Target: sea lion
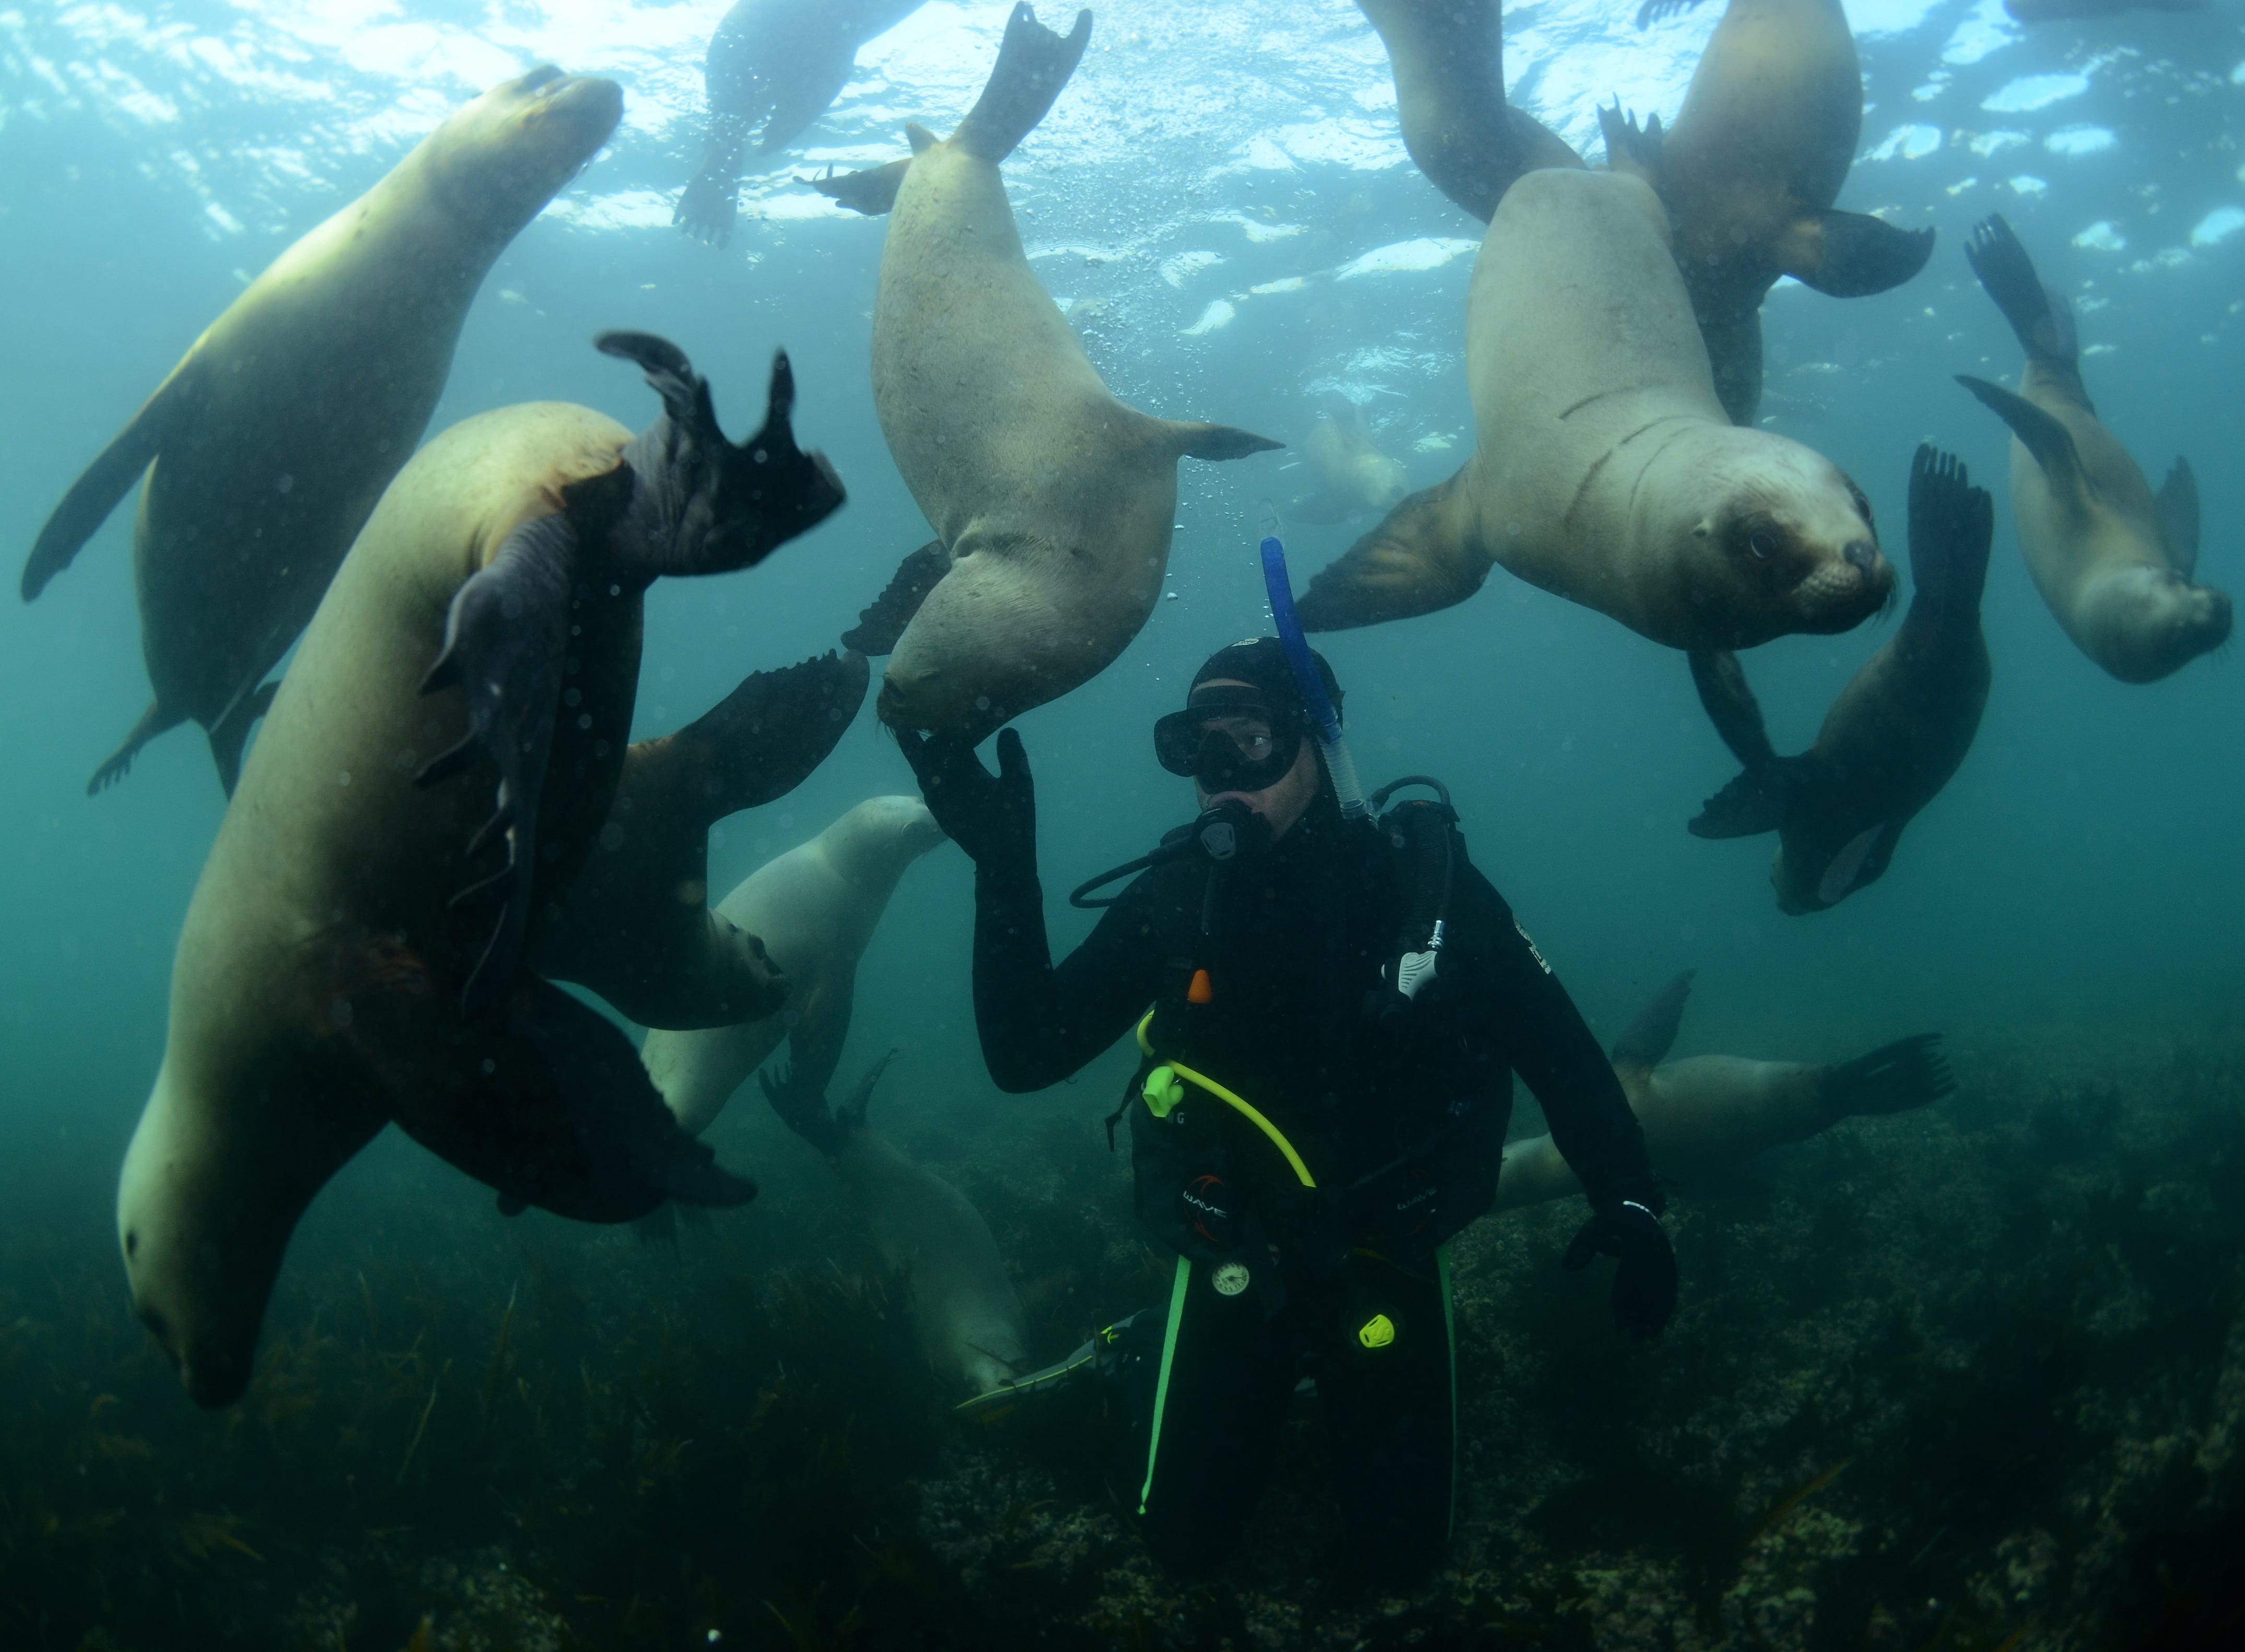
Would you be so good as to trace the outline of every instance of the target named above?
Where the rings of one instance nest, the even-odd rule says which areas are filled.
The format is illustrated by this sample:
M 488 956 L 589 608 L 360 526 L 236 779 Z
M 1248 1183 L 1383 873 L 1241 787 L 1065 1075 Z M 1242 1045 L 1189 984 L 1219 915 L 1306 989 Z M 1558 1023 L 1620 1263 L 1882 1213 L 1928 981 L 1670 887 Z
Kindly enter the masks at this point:
M 796 1083 L 823 1097 L 838 1064 L 852 1014 L 855 969 L 902 874 L 913 861 L 946 840 L 933 816 L 917 797 L 892 796 L 865 799 L 817 836 L 767 863 L 734 888 L 716 908 L 721 917 L 761 938 L 772 962 L 792 984 L 784 1012 L 736 1025 L 687 1032 L 650 1031 L 641 1052 L 650 1078 L 683 1127 L 698 1136 L 709 1127 L 736 1091 L 784 1040 L 789 1041 Z
M 2170 12 L 2192 12 L 2205 9 L 2206 0 L 2004 0 L 2004 10 L 2015 21 L 2026 24 L 2114 16 L 2129 10 L 2144 10 Z
M 1894 584 L 1862 493 L 1835 465 L 1804 445 L 1768 432 L 1733 426 L 1717 399 L 1689 300 L 1666 245 L 1663 210 L 1648 185 L 1623 174 L 1544 169 L 1525 174 L 1505 195 L 1481 248 L 1469 289 L 1465 350 L 1479 441 L 1474 456 L 1448 482 L 1411 496 L 1313 580 L 1298 610 L 1309 629 L 1342 629 L 1430 612 L 1470 597 L 1495 562 L 1543 588 L 1600 610 L 1654 641 L 1688 650 L 1749 647 L 1790 632 L 1843 632 L 1877 610 Z
M 1026 260 L 998 166 L 1042 117 L 1072 72 L 1090 36 L 1089 10 L 1065 39 L 1039 24 L 1027 3 L 1012 10 L 998 61 L 979 101 L 946 142 L 911 127 L 914 154 L 897 191 L 881 265 L 872 338 L 873 396 L 883 433 L 907 486 L 946 549 L 950 564 L 896 640 L 877 705 L 884 722 L 978 742 L 1006 721 L 1087 681 L 1116 656 L 1143 624 L 1158 598 L 1174 522 L 1177 459 L 1231 459 L 1281 445 L 1233 427 L 1149 418 L 1113 398 Z
M 370 190 L 289 247 L 203 334 L 159 389 L 67 493 L 42 530 L 23 572 L 23 597 L 32 601 L 146 472 L 134 536 L 135 579 L 153 704 L 88 784 L 92 792 L 121 778 L 145 742 L 189 717 L 205 726 L 222 785 L 232 792 L 248 731 L 272 699 L 264 678 L 303 628 L 384 487 L 409 458 L 440 397 L 464 318 L 485 275 L 510 241 L 607 140 L 620 119 L 623 94 L 612 80 L 568 77 L 547 65 L 494 88 L 455 112 Z
M 642 593 L 656 576 L 746 568 L 839 506 L 843 493 L 823 459 L 797 449 L 789 426 L 792 376 L 778 357 L 763 429 L 736 450 L 716 426 L 707 387 L 673 344 L 644 334 L 604 334 L 600 348 L 639 361 L 665 411 L 642 437 L 582 406 L 541 403 L 497 410 L 457 425 L 415 455 L 382 500 L 318 608 L 248 762 L 192 900 L 177 951 L 165 1058 L 122 1168 L 118 1224 L 134 1302 L 200 1404 L 227 1404 L 247 1384 L 259 1323 L 292 1228 L 317 1190 L 387 1119 L 499 1193 L 505 1210 L 532 1204 L 584 1220 L 626 1221 L 663 1201 L 736 1205 L 755 1192 L 678 1127 L 612 1023 L 523 966 L 533 914 L 568 886 L 607 815 L 624 756 L 638 672 Z
M 2080 375 L 2074 317 L 2068 300 L 2042 284 L 2026 252 L 1999 214 L 1977 225 L 1965 249 L 1975 273 L 2008 320 L 2028 357 L 2017 395 L 1973 376 L 1958 380 L 2011 426 L 2011 508 L 2021 550 L 2038 590 L 2066 633 L 2084 653 L 2119 680 L 2137 684 L 2160 680 L 2227 641 L 2233 622 L 2232 599 L 2219 589 L 2194 583 L 2201 534 L 2199 495 L 2191 466 L 2179 457 L 2156 496 L 2131 455 L 2098 418 Z
M 1854 38 L 1840 0 L 1733 0 L 1700 58 L 1677 119 L 1664 133 L 1657 114 L 1642 131 L 1617 107 L 1599 111 L 1611 166 L 1645 178 L 1665 204 L 1673 232 L 1673 248 L 1706 343 L 1719 396 L 1734 422 L 1751 424 L 1759 405 L 1762 377 L 1760 302 L 1781 274 L 1835 297 L 1862 296 L 1887 290 L 1912 278 L 1929 260 L 1936 237 L 1931 230 L 1908 231 L 1865 214 L 1837 211 L 1832 207 L 1856 154 L 1862 115 L 1862 79 Z M 1699 0 L 1647 0 L 1638 23 L 1691 8 Z
M 1335 395 L 1325 398 L 1319 418 L 1304 445 L 1304 457 L 1317 489 L 1312 494 L 1294 503 L 1290 511 L 1298 520 L 1336 522 L 1365 512 L 1385 513 L 1411 491 L 1407 470 L 1379 449 L 1360 405 L 1346 396 Z
M 1427 178 L 1462 211 L 1487 224 L 1512 182 L 1527 171 L 1544 167 L 1584 167 L 1584 161 L 1563 139 L 1505 99 L 1502 61 L 1501 0 L 1455 0 L 1455 3 L 1430 4 L 1422 0 L 1357 0 L 1387 50 L 1394 74 L 1401 128 L 1407 151 Z
M 847 82 L 858 49 L 917 10 L 922 0 L 738 0 L 717 24 L 703 65 L 709 119 L 703 167 L 683 191 L 674 216 L 674 224 L 711 245 L 724 245 L 735 224 L 743 154 L 752 130 L 762 125 L 756 151 L 766 155 L 783 147 L 827 110 Z
M 1026 1332 L 1021 1303 L 986 1221 L 960 1190 L 905 1157 L 865 1125 L 872 1089 L 899 1052 L 892 1050 L 872 1064 L 840 1109 L 830 1113 L 822 1088 L 816 1090 L 790 1076 L 758 1075 L 774 1109 L 789 1126 L 823 1153 L 849 1193 L 851 1205 L 866 1222 L 886 1266 L 908 1273 L 921 1347 L 932 1370 L 979 1396 L 1013 1381 L 1026 1367 Z
M 1611 1058 L 1656 1167 L 1716 1182 L 1734 1181 L 1743 1161 L 1770 1148 L 1808 1139 L 1848 1117 L 1893 1113 L 1930 1105 L 1953 1091 L 1955 1083 L 1935 1033 L 1905 1037 L 1845 1063 L 1826 1065 L 1707 1055 L 1666 1064 L 1693 978 L 1689 971 L 1679 976 L 1647 1005 L 1615 1047 Z M 1494 1208 L 1500 1211 L 1579 1195 L 1581 1186 L 1549 1135 L 1508 1143 Z
M 1781 842 L 1770 874 L 1780 909 L 1792 915 L 1825 909 L 1882 876 L 1903 829 L 1959 768 L 1980 724 L 1991 683 L 1991 664 L 1978 614 L 1992 534 L 1992 502 L 1957 459 L 1921 445 L 1912 461 L 1909 501 L 1913 599 L 1899 631 L 1873 655 L 1835 698 L 1810 752 L 1777 758 L 1738 660 L 1727 653 L 1692 657 L 1702 702 L 1745 771 L 1707 803 L 1689 829 L 1702 838 L 1730 838 L 1776 830 Z
M 707 903 L 708 833 L 717 819 L 787 794 L 824 761 L 850 724 L 869 686 L 869 670 L 863 656 L 830 654 L 777 671 L 754 673 L 713 710 L 675 733 L 631 745 L 614 799 L 587 862 L 544 922 L 533 966 L 542 975 L 586 986 L 641 1025 L 670 1028 L 717 1027 L 777 1011 L 788 989 L 760 940 Z

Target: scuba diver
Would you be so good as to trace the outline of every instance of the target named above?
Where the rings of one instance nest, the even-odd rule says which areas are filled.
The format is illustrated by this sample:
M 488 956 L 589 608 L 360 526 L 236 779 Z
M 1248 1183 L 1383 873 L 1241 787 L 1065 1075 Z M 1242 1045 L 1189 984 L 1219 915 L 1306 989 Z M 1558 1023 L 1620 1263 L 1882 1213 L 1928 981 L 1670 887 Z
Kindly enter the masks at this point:
M 1516 1071 L 1530 1085 L 1594 1210 L 1564 1258 L 1575 1268 L 1603 1252 L 1620 1259 L 1611 1298 L 1618 1327 L 1641 1340 L 1660 1333 L 1676 1303 L 1676 1264 L 1658 1219 L 1665 1205 L 1638 1125 L 1606 1056 L 1503 899 L 1468 862 L 1447 795 L 1367 812 L 1339 738 L 1340 683 L 1296 632 L 1220 649 L 1195 675 L 1184 708 L 1156 724 L 1155 752 L 1164 769 L 1193 780 L 1203 814 L 1150 855 L 1078 887 L 1076 904 L 1107 906 L 1091 935 L 1055 967 L 1050 960 L 1036 858 L 1034 793 L 1021 736 L 1001 731 L 995 777 L 964 744 L 905 731 L 899 738 L 936 819 L 975 863 L 974 1009 L 987 1065 L 1000 1090 L 1028 1092 L 1068 1078 L 1136 1026 L 1143 1058 L 1126 1095 L 1137 1215 L 1177 1260 L 1168 1304 L 1102 1331 L 1096 1359 L 1122 1423 L 1109 1480 L 1173 1575 L 1204 1575 L 1234 1550 L 1269 1471 L 1298 1382 L 1312 1377 L 1353 1558 L 1370 1583 L 1404 1583 L 1436 1565 L 1449 1540 L 1456 1468 L 1455 1356 L 1447 1241 L 1491 1207 Z M 1139 872 L 1111 901 L 1089 895 Z

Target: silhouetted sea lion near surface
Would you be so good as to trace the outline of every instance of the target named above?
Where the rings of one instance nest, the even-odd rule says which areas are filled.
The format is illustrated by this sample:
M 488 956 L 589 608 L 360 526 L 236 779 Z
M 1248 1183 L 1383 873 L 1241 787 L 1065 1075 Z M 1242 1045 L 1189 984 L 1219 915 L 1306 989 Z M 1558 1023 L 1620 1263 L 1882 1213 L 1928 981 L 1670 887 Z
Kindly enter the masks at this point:
M 1706 341 L 1718 394 L 1734 422 L 1752 422 L 1762 391 L 1760 304 L 1780 274 L 1838 298 L 1888 291 L 1915 276 L 1932 253 L 1932 230 L 1910 231 L 1832 207 L 1855 156 L 1862 126 L 1862 82 L 1856 49 L 1840 0 L 1732 0 L 1700 58 L 1676 119 L 1664 133 L 1658 115 L 1641 132 L 1616 108 L 1599 111 L 1611 167 L 1643 176 L 1661 197 L 1673 230 L 1673 248 Z M 1699 0 L 1651 0 L 1638 13 L 1639 24 L 1696 5 Z
M 638 360 L 663 398 L 664 414 L 640 438 L 591 409 L 550 402 L 505 408 L 456 425 L 418 453 L 384 494 L 307 629 L 200 878 L 179 942 L 164 1062 L 125 1159 L 119 1193 L 119 1234 L 135 1304 L 200 1404 L 226 1404 L 247 1385 L 258 1325 L 293 1227 L 320 1187 L 388 1121 L 499 1193 L 505 1210 L 532 1204 L 584 1220 L 626 1221 L 670 1200 L 729 1206 L 754 1194 L 675 1124 L 625 1037 L 602 1016 L 523 966 L 532 914 L 568 887 L 607 815 L 622 766 L 638 673 L 643 592 L 655 577 L 746 568 L 839 506 L 843 493 L 823 459 L 797 448 L 788 425 L 793 386 L 784 356 L 777 358 L 765 426 L 738 449 L 717 429 L 707 387 L 673 344 L 645 334 L 605 334 L 601 349 Z
M 915 11 L 922 0 L 738 0 L 719 23 L 705 58 L 705 85 L 710 119 L 702 167 L 682 192 L 673 222 L 701 240 L 722 246 L 735 223 L 742 159 L 751 132 L 762 125 L 756 149 L 766 155 L 784 146 L 824 112 L 846 84 L 858 48 Z
M 1825 909 L 1883 875 L 1902 831 L 1960 767 L 1979 725 L 1990 687 L 1991 666 L 1978 614 L 1992 534 L 1992 501 L 1954 458 L 1922 445 L 1912 460 L 1909 500 L 1912 599 L 1900 630 L 1869 659 L 1834 701 L 1811 751 L 1787 759 L 1776 757 L 1739 663 L 1729 654 L 1692 656 L 1693 675 L 1706 710 L 1746 771 L 1711 799 L 1689 827 L 1699 837 L 1727 838 L 1778 831 L 1781 845 L 1770 874 L 1780 908 L 1793 915 Z
M 1770 432 L 1733 426 L 1717 399 L 1689 299 L 1667 248 L 1663 212 L 1648 185 L 1625 174 L 1546 169 L 1528 173 L 1509 189 L 1487 234 L 1470 281 L 1465 354 L 1479 442 L 1473 458 L 1446 484 L 1413 495 L 1313 580 L 1298 610 L 1310 629 L 1343 629 L 1434 611 L 1470 597 L 1495 562 L 1543 588 L 1600 610 L 1658 642 L 1689 649 L 1749 647 L 1787 633 L 1845 631 L 1878 609 L 1894 583 L 1859 489 L 1822 455 Z
M 1387 50 L 1394 78 L 1399 118 L 1406 149 L 1423 173 L 1462 211 L 1487 224 L 1512 182 L 1527 171 L 1543 167 L 1583 167 L 1584 161 L 1564 140 L 1505 99 L 1500 0 L 1357 0 Z
M 2043 286 L 2026 252 L 2000 214 L 1977 224 L 1966 247 L 1967 260 L 2027 351 L 2019 394 L 1967 375 L 1958 380 L 2011 427 L 2011 478 L 2014 524 L 2027 566 L 2047 605 L 2079 648 L 2114 677 L 2133 684 L 2157 681 L 2228 640 L 2233 621 L 2232 600 L 2221 590 L 2194 583 L 2201 531 L 2195 475 L 2180 457 L 2155 496 L 2134 459 L 2098 418 L 2081 377 L 2073 314 L 2065 298 Z
M 914 154 L 897 191 L 882 261 L 872 346 L 874 403 L 891 452 L 950 562 L 898 636 L 877 706 L 884 722 L 978 742 L 1005 722 L 1084 683 L 1111 662 L 1142 627 L 1158 598 L 1173 527 L 1178 458 L 1235 459 L 1281 445 L 1233 427 L 1150 418 L 1114 398 L 1027 262 L 998 166 L 1043 116 L 1080 60 L 1092 27 L 1088 10 L 1065 39 L 1042 26 L 1022 3 L 1013 9 L 997 63 L 977 104 L 946 142 L 911 127 Z M 926 553 L 917 551 L 898 579 L 924 584 Z M 888 598 L 875 605 L 894 622 L 902 607 Z
M 153 704 L 88 785 L 95 792 L 123 775 L 146 740 L 190 717 L 206 727 L 223 786 L 233 791 L 247 734 L 274 692 L 263 680 L 303 628 L 383 488 L 410 455 L 443 391 L 461 325 L 483 277 L 512 239 L 581 167 L 614 130 L 623 99 L 614 82 L 564 76 L 548 65 L 496 87 L 455 112 L 369 192 L 285 250 L 203 334 L 158 390 L 68 492 L 42 530 L 22 576 L 24 600 L 35 598 L 146 472 L 134 536 L 135 579 Z
M 2004 0 L 2004 10 L 2016 21 L 2025 24 L 2113 16 L 2136 10 L 2189 13 L 2205 9 L 2205 0 Z

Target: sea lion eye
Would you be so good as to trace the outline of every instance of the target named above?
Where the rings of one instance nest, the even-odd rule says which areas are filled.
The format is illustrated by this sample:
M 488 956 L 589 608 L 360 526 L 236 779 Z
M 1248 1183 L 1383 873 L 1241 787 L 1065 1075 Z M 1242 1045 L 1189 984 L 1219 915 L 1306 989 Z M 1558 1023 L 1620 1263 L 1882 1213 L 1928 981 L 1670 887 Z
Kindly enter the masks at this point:
M 1757 560 L 1767 561 L 1776 555 L 1778 541 L 1775 534 L 1766 530 L 1755 530 L 1748 534 L 1747 548 Z

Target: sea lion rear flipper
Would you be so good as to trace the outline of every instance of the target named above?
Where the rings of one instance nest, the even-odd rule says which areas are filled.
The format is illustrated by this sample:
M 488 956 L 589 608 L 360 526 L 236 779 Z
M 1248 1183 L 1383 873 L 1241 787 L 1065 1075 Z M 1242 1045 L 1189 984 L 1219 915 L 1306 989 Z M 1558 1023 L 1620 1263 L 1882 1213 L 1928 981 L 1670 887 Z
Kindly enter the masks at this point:
M 1178 455 L 1216 462 L 1242 459 L 1258 452 L 1284 449 L 1285 444 L 1236 427 L 1207 422 L 1160 420 L 1170 445 Z
M 1859 297 L 1887 291 L 1912 279 L 1928 262 L 1936 239 L 1933 229 L 1908 230 L 1869 215 L 1833 209 L 1796 220 L 1780 238 L 1776 250 L 1780 269 L 1813 289 L 1835 297 Z
M 1767 734 L 1763 716 L 1736 655 L 1727 650 L 1692 651 L 1686 656 L 1694 685 L 1702 704 L 1723 743 L 1750 772 L 1772 768 L 1779 760 Z
M 1927 1105 L 1950 1094 L 1956 1087 L 1950 1068 L 1938 1047 L 1942 1034 L 1928 1033 L 1901 1039 L 1849 1061 L 1824 1069 L 1819 1097 L 1828 1118 L 1834 1121 L 1850 1116 L 1894 1113 Z
M 1914 589 L 1912 607 L 1927 602 L 1936 612 L 1977 613 L 1984 588 L 1993 532 L 1992 499 L 1987 490 L 1971 486 L 1968 469 L 1959 459 L 1923 443 L 1913 456 L 1909 492 L 1909 541 Z
M 1775 770 L 1746 770 L 1704 802 L 1700 812 L 1686 823 L 1689 833 L 1704 839 L 1722 840 L 1761 834 L 1779 829 L 1783 816 L 1783 793 L 1770 782 Z
M 2187 459 L 2179 456 L 2158 492 L 2156 503 L 2167 557 L 2171 567 L 2187 581 L 2194 579 L 2201 535 L 2201 506 L 2194 473 Z
M 802 180 L 842 206 L 866 215 L 885 215 L 892 210 L 897 195 L 912 162 L 908 157 L 877 167 L 836 176 L 830 167 L 824 176 Z
M 2056 493 L 2063 494 L 2072 490 L 2086 491 L 2089 486 L 2072 434 L 2058 418 L 2011 391 L 1970 375 L 1957 375 L 1957 381 L 2002 418 L 2034 458 Z
M 727 243 L 736 220 L 740 174 L 749 123 L 736 116 L 713 112 L 702 167 L 683 189 L 674 212 L 674 226 L 709 245 L 721 248 Z
M 1450 506 L 1462 472 L 1445 483 L 1408 496 L 1394 507 L 1378 526 L 1315 574 L 1297 605 L 1298 616 L 1307 631 L 1352 629 L 1434 612 L 1465 601 L 1484 584 L 1492 561 L 1478 544 L 1462 543 Z
M 1658 193 L 1664 169 L 1664 132 L 1658 114 L 1652 115 L 1644 127 L 1638 126 L 1633 114 L 1624 112 L 1618 98 L 1612 107 L 1599 106 L 1597 112 L 1610 169 L 1638 178 Z M 1645 12 L 1639 12 L 1639 27 L 1644 26 Z
M 2071 364 L 2078 353 L 2071 331 L 2070 310 L 2062 323 L 2031 258 L 2004 217 L 1996 213 L 1977 223 L 1964 245 L 1965 255 L 1977 279 L 2004 316 L 2022 347 L 2031 357 Z
M 870 671 L 863 655 L 829 653 L 782 669 L 754 673 L 697 720 L 659 743 L 663 760 L 689 765 L 686 802 L 705 823 L 774 800 L 795 788 L 824 761 L 852 720 L 869 688 Z
M 52 577 L 66 567 L 155 459 L 167 435 L 183 413 L 193 411 L 192 377 L 184 372 L 185 363 L 163 384 L 74 482 L 44 525 L 23 568 L 21 595 L 26 602 L 35 600 Z
M 118 749 L 95 772 L 87 783 L 86 794 L 92 797 L 123 778 L 128 772 L 139 749 L 153 738 L 185 720 L 166 710 L 159 702 L 152 702 Z
M 566 514 L 538 518 L 516 528 L 485 567 L 464 583 L 449 605 L 443 649 L 424 679 L 423 694 L 458 686 L 466 697 L 470 732 L 457 746 L 431 760 L 416 777 L 417 786 L 434 786 L 487 758 L 500 774 L 495 812 L 471 844 L 471 857 L 503 838 L 506 859 L 499 871 L 454 894 L 454 907 L 496 896 L 501 906 L 492 935 L 464 989 L 463 1010 L 472 1018 L 490 1003 L 495 991 L 516 975 L 532 898 L 539 801 L 561 682 L 579 544 L 578 532 Z
M 860 611 L 858 624 L 839 638 L 844 647 L 870 657 L 889 655 L 936 583 L 950 570 L 953 560 L 941 540 L 933 540 L 909 554 L 874 603 Z
M 207 731 L 207 738 L 225 794 L 230 799 L 239 782 L 242 755 L 252 725 L 268 713 L 281 683 L 277 679 L 265 683 L 249 692 L 238 696 Z
M 1648 1071 L 1665 1058 L 1676 1038 L 1696 971 L 1686 969 L 1674 977 L 1641 1010 L 1612 1049 L 1611 1060 L 1618 1069 L 1627 1066 Z
M 1080 10 L 1071 32 L 1064 37 L 1039 24 L 1031 6 L 1023 0 L 1011 11 L 996 63 L 979 99 L 948 141 L 991 165 L 999 165 L 1043 118 L 1076 67 L 1090 38 L 1092 15 L 1089 9 Z

